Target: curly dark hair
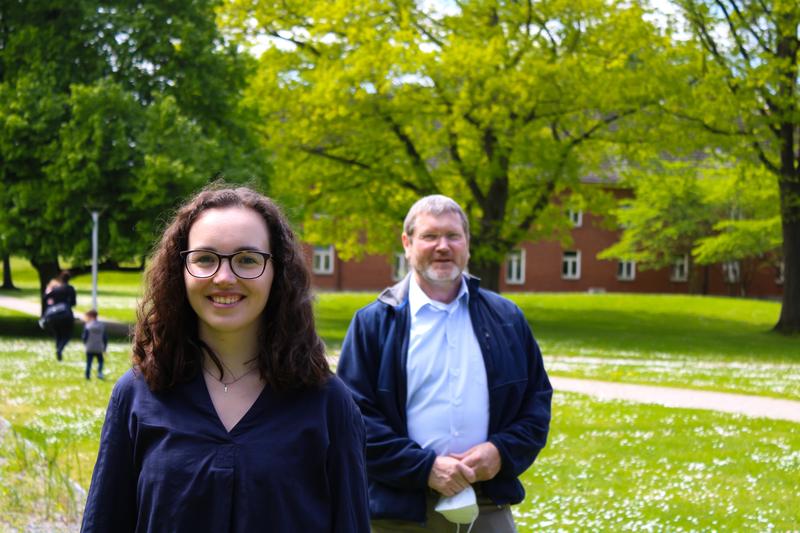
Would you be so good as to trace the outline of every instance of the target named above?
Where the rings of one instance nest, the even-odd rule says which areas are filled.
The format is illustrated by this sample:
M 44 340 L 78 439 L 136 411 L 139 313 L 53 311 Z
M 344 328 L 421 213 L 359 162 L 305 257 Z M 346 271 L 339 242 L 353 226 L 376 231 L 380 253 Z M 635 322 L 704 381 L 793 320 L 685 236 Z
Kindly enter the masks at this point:
M 332 374 L 325 357 L 324 346 L 315 329 L 309 273 L 300 247 L 282 211 L 272 200 L 247 187 L 231 187 L 216 181 L 202 190 L 179 209 L 156 246 L 146 275 L 144 296 L 138 308 L 133 340 L 133 363 L 152 391 L 164 391 L 193 378 L 202 367 L 202 351 L 206 350 L 222 372 L 217 356 L 198 338 L 198 317 L 188 302 L 183 274 L 184 264 L 179 252 L 187 249 L 190 229 L 201 213 L 212 208 L 243 207 L 252 209 L 261 215 L 266 223 L 270 237 L 274 276 L 267 304 L 261 318 L 258 360 L 260 374 L 269 386 L 278 391 L 319 386 Z

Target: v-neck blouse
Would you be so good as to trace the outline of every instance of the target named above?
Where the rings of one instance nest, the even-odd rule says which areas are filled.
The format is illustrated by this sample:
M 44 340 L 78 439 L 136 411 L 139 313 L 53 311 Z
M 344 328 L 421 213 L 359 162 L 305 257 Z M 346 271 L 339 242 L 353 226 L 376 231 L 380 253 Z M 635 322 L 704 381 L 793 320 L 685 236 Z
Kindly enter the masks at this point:
M 151 392 L 140 374 L 130 369 L 115 386 L 108 406 L 81 531 L 202 531 L 227 532 L 263 531 L 282 532 L 316 531 L 369 532 L 365 461 L 365 431 L 361 414 L 343 383 L 334 376 L 320 389 L 277 393 L 267 386 L 231 432 L 226 431 L 215 410 L 201 373 L 189 382 L 162 393 Z

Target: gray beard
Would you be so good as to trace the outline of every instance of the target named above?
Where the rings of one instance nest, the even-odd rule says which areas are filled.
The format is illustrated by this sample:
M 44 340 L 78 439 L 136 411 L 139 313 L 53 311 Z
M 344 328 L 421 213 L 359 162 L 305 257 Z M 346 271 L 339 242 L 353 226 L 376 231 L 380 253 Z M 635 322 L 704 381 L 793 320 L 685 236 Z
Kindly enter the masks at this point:
M 418 271 L 423 278 L 429 282 L 434 284 L 444 282 L 451 282 L 456 280 L 462 275 L 462 270 L 456 266 L 450 269 L 450 275 L 445 275 L 433 269 L 433 265 L 430 265 L 424 269 Z

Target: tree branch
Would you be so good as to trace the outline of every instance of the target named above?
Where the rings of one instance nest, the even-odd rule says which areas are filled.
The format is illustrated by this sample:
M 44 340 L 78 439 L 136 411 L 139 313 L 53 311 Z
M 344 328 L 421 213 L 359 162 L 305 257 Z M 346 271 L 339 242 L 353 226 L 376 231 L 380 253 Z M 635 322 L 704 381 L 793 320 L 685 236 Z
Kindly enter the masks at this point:
M 671 110 L 667 110 L 668 113 L 678 118 L 697 124 L 708 132 L 721 135 L 732 136 L 745 136 L 750 134 L 750 132 L 745 131 L 740 128 L 739 130 L 724 130 L 715 126 L 710 125 L 700 118 L 687 115 L 678 111 Z
M 749 65 L 751 59 L 740 37 L 736 26 L 732 20 L 726 7 L 720 0 L 715 0 L 715 3 L 722 12 L 725 18 L 732 36 L 736 44 L 740 54 Z
M 732 0 L 731 4 L 734 11 L 739 18 L 743 22 L 746 31 L 748 31 L 755 39 L 757 43 L 761 46 L 762 50 L 771 55 L 775 55 L 775 53 L 763 39 L 760 34 L 756 32 L 752 25 L 748 22 L 746 22 L 744 16 L 736 2 Z M 763 3 L 763 2 L 759 2 L 760 6 L 765 13 L 769 16 L 770 12 Z
M 478 185 L 476 175 L 473 169 L 469 168 L 464 164 L 457 146 L 458 139 L 455 133 L 448 131 L 449 145 L 449 152 L 459 169 L 459 173 L 464 180 L 471 193 L 479 205 L 483 206 L 485 201 L 485 196 Z
M 344 165 L 356 167 L 358 169 L 371 172 L 375 170 L 371 165 L 359 161 L 355 159 L 336 155 L 328 152 L 322 147 L 310 147 L 300 145 L 298 148 L 309 155 L 321 157 Z M 418 185 L 394 173 L 388 173 L 394 176 L 393 181 L 399 184 L 405 188 L 409 189 L 420 195 L 428 194 L 430 191 L 418 186 Z M 387 172 L 382 169 L 381 173 L 386 174 Z
M 700 34 L 700 38 L 708 51 L 712 54 L 712 58 L 722 67 L 729 72 L 730 68 L 729 66 L 718 49 L 715 41 L 709 33 L 703 18 L 694 8 L 694 3 L 690 3 L 686 9 L 688 17 L 691 23 L 695 25 Z
M 759 160 L 772 172 L 780 177 L 781 176 L 781 172 L 780 168 L 770 161 L 763 149 L 760 142 L 756 140 L 753 140 L 752 143 L 753 148 L 755 149 Z
M 546 21 L 545 21 L 539 17 L 533 15 L 531 11 L 531 19 L 538 24 L 540 28 L 546 35 L 550 43 L 550 50 L 553 57 L 557 57 L 558 45 L 555 39 L 546 26 Z
M 542 191 L 529 212 L 521 222 L 517 225 L 517 229 L 519 232 L 526 233 L 529 231 L 532 224 L 544 208 L 549 205 L 550 197 L 555 189 L 555 180 L 550 180 L 546 183 L 544 191 Z
M 572 139 L 568 145 L 567 150 L 570 150 L 576 146 L 589 139 L 599 130 L 624 117 L 635 113 L 637 109 L 632 109 L 624 111 L 613 113 L 599 121 L 581 135 Z
M 289 42 L 295 45 L 299 48 L 308 50 L 317 57 L 321 57 L 321 52 L 309 43 L 295 39 L 294 37 L 285 37 L 281 35 L 278 31 L 274 30 L 268 30 L 267 34 L 279 39 Z
M 355 159 L 336 155 L 330 153 L 323 147 L 318 146 L 314 147 L 299 145 L 298 148 L 307 154 L 318 156 L 350 166 L 353 166 L 363 170 L 370 170 L 373 168 L 369 165 L 361 162 Z
M 416 175 L 431 189 L 436 189 L 434 180 L 430 174 L 425 163 L 411 138 L 403 131 L 401 126 L 390 116 L 385 114 L 380 115 L 389 126 L 391 130 L 404 146 L 406 154 L 410 157 L 411 163 Z

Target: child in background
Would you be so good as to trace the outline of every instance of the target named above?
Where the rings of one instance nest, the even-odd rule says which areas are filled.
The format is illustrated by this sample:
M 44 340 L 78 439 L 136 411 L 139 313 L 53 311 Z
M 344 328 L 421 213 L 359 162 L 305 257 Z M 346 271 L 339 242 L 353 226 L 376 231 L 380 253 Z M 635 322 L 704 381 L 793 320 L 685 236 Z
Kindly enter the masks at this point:
M 93 358 L 98 358 L 98 370 L 97 375 L 98 379 L 104 379 L 103 372 L 103 368 L 104 360 L 103 355 L 107 347 L 107 337 L 104 324 L 97 320 L 98 314 L 96 310 L 93 309 L 86 312 L 85 317 L 85 326 L 82 335 L 82 339 L 85 345 L 86 355 L 86 367 L 85 376 L 87 380 L 90 379 L 90 374 Z

